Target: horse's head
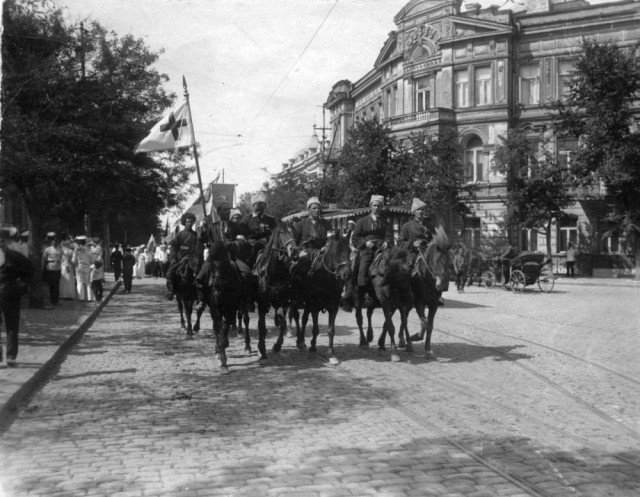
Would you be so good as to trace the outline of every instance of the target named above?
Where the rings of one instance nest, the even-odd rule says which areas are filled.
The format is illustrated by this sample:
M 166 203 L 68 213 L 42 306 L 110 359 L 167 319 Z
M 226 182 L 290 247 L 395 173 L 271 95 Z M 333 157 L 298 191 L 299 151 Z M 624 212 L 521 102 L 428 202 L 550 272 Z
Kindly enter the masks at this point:
M 449 280 L 451 261 L 450 249 L 451 247 L 449 240 L 443 228 L 439 225 L 436 229 L 436 233 L 432 241 L 427 247 L 422 256 L 429 272 L 434 279 L 436 290 L 441 291 L 445 289 Z
M 384 250 L 379 270 L 383 274 L 382 285 L 389 285 L 399 295 L 402 300 L 409 301 L 413 299 L 411 292 L 411 272 L 407 257 L 407 252 L 403 249 L 399 249 L 395 245 Z
M 350 248 L 348 242 L 345 238 L 331 236 L 328 241 L 326 246 L 326 250 L 323 263 L 326 270 L 334 275 L 338 279 L 342 281 L 348 281 L 352 276 L 350 260 Z
M 267 246 L 280 252 L 290 260 L 294 259 L 298 252 L 297 247 L 291 228 L 285 223 L 279 223 L 277 227 L 274 230 Z

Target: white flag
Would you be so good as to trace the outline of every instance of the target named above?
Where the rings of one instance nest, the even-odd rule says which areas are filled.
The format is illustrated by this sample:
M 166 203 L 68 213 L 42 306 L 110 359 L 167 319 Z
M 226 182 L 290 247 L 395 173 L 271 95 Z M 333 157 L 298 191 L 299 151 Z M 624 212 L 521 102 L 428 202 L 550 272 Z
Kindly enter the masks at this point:
M 191 146 L 194 144 L 193 135 L 190 124 L 190 117 L 187 102 L 186 101 L 174 108 L 165 115 L 151 130 L 148 136 L 142 140 L 136 148 L 134 153 L 167 150 L 187 146 Z

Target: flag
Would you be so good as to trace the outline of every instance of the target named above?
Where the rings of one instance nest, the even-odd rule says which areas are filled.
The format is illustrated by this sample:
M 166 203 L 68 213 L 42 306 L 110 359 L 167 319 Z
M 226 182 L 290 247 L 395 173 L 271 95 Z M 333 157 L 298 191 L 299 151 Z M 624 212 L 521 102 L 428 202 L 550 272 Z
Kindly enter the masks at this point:
M 150 235 L 150 238 L 147 244 L 147 248 L 151 254 L 154 254 L 157 246 L 156 243 L 155 239 L 153 235 Z
M 134 153 L 167 150 L 187 146 L 192 146 L 194 143 L 188 106 L 186 101 L 176 107 L 170 110 L 151 130 L 148 136 L 141 141 L 136 148 Z

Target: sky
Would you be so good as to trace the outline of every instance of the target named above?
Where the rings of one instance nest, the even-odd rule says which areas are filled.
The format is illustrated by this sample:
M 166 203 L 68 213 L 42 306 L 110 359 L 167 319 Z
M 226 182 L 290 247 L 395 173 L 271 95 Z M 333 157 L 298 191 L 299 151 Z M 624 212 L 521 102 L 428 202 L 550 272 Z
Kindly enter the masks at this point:
M 220 182 L 237 184 L 237 200 L 242 193 L 255 191 L 303 147 L 314 132 L 313 125 L 323 128 L 323 106 L 333 85 L 344 78 L 356 82 L 371 69 L 390 31 L 397 29 L 392 19 L 409 0 L 54 0 L 57 5 L 66 9 L 71 22 L 89 18 L 120 35 L 130 34 L 143 39 L 152 50 L 164 50 L 155 66 L 158 71 L 167 74 L 171 80 L 164 87 L 182 99 L 182 76 L 187 81 L 202 178 L 205 185 L 219 176 Z M 329 115 L 327 111 L 324 123 L 328 128 Z M 498 0 L 481 0 L 486 5 Z

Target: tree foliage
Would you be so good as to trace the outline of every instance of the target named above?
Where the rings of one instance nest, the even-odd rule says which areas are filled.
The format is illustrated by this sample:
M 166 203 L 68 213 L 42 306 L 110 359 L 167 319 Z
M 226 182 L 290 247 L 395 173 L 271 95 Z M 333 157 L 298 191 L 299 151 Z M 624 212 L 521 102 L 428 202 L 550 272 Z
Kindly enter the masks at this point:
M 633 108 L 634 100 L 640 99 L 640 65 L 637 57 L 632 51 L 622 49 L 614 44 L 583 40 L 581 54 L 576 63 L 576 70 L 568 84 L 568 92 L 565 99 L 553 103 L 553 128 L 558 135 L 575 137 L 579 142 L 576 159 L 572 167 L 572 172 L 580 184 L 590 187 L 605 185 L 605 198 L 611 207 L 608 218 L 615 223 L 619 232 L 636 237 L 636 255 L 640 252 L 640 168 L 640 135 L 634 121 Z
M 511 129 L 505 137 L 500 137 L 501 142 L 494 153 L 495 171 L 507 177 L 506 211 L 505 224 L 535 230 L 547 237 L 547 253 L 551 255 L 551 235 L 552 223 L 564 215 L 564 210 L 574 202 L 567 180 L 567 170 L 556 161 L 545 140 L 529 138 L 521 129 Z
M 127 222 L 132 218 L 145 230 L 144 239 L 157 229 L 159 213 L 183 200 L 182 185 L 187 183 L 191 168 L 185 166 L 183 154 L 133 155 L 134 146 L 148 131 L 175 98 L 161 87 L 168 78 L 151 68 L 159 55 L 146 47 L 143 41 L 129 36 L 120 37 L 92 21 L 87 28 L 67 25 L 61 10 L 54 5 L 36 0 L 7 0 L 3 5 L 2 62 L 2 152 L 0 175 L 0 188 L 15 188 L 25 200 L 36 250 L 44 228 L 81 233 L 85 214 L 91 216 L 93 227 L 119 220 Z

